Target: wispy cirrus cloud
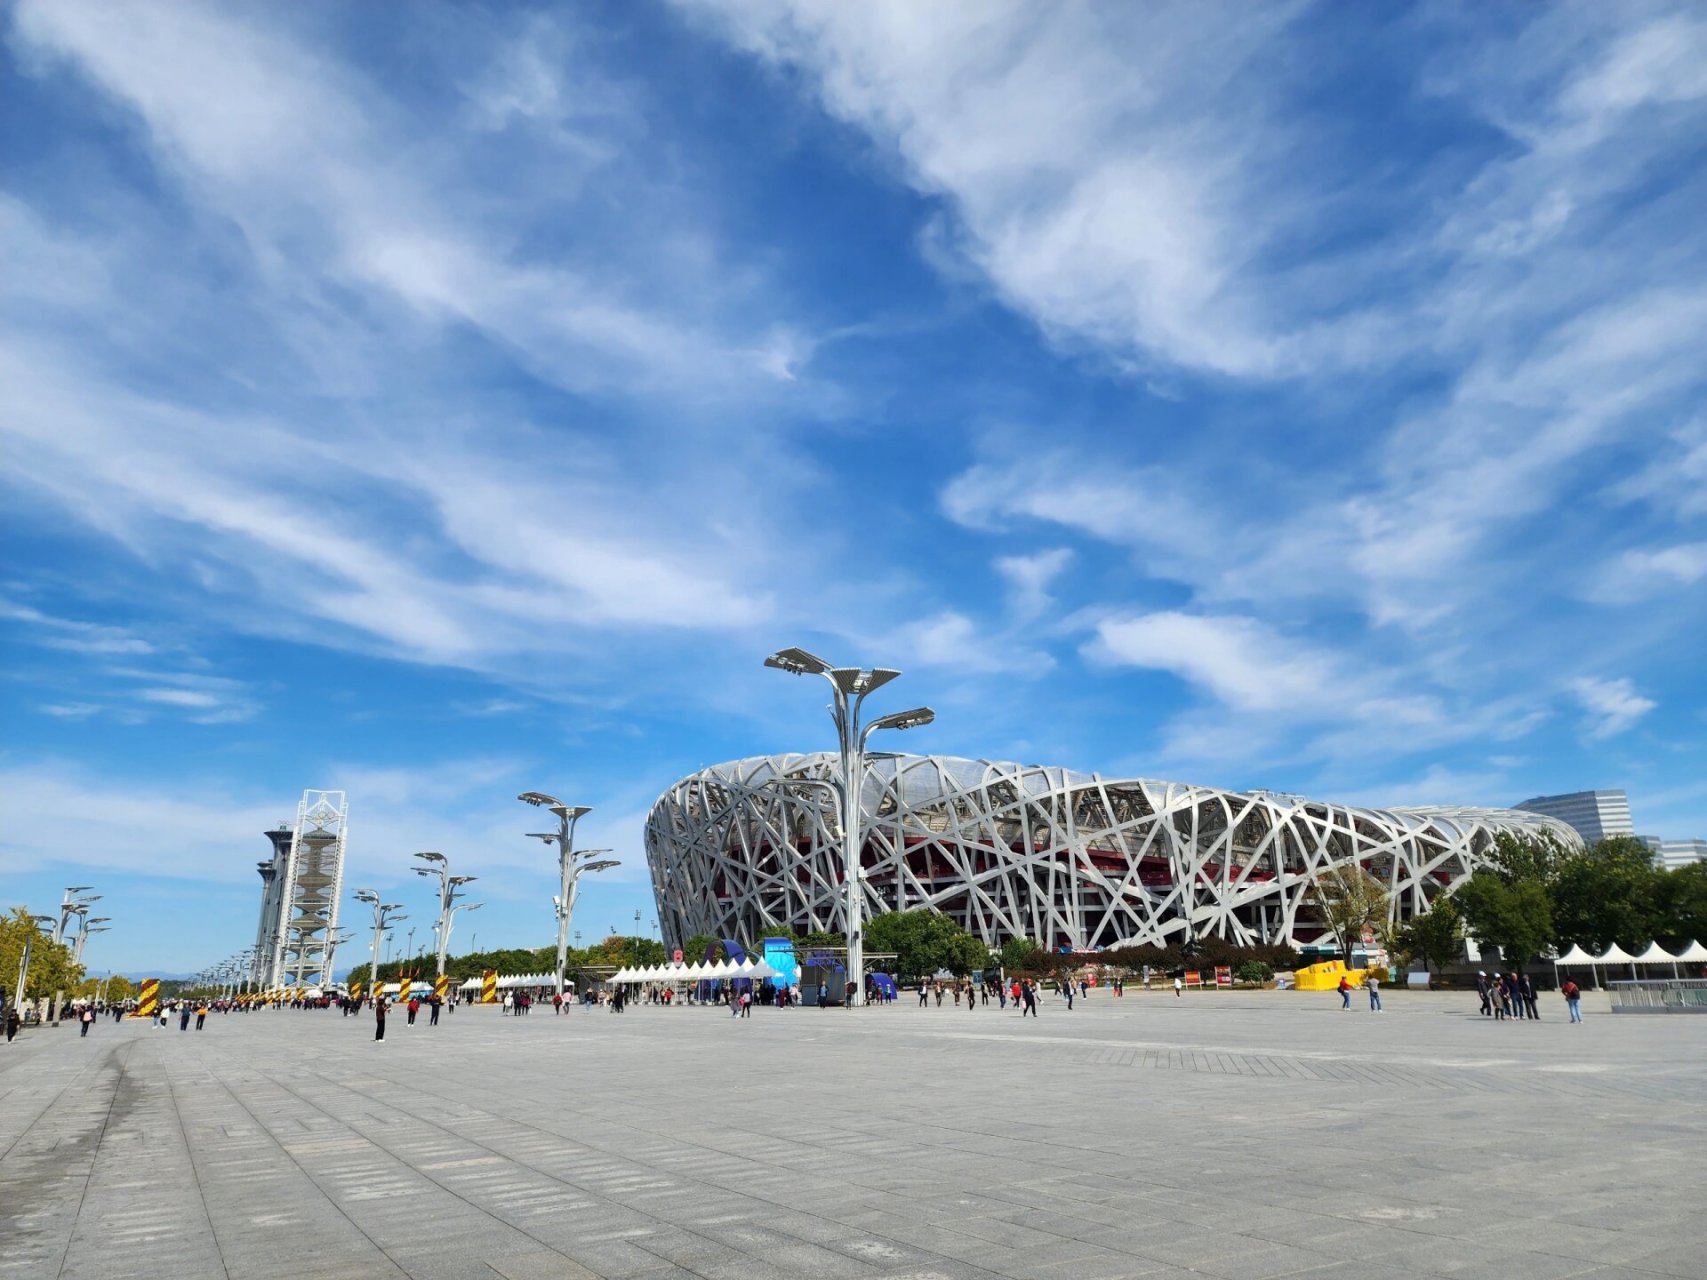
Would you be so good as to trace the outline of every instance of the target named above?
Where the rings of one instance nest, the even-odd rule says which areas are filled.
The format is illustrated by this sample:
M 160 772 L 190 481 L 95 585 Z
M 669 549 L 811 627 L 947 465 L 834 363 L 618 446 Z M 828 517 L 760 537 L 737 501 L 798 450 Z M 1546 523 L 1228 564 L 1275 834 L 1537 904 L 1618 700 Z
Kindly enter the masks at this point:
M 1586 714 L 1585 729 L 1591 739 L 1604 739 L 1623 733 L 1656 708 L 1656 702 L 1639 694 L 1632 680 L 1626 677 L 1613 679 L 1585 676 L 1570 681 L 1569 688 Z

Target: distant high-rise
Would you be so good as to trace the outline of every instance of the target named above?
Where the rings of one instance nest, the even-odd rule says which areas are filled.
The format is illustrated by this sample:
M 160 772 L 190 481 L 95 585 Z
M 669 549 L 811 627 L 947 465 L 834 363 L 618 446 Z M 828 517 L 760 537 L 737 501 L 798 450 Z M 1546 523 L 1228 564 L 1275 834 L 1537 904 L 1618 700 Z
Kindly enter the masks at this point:
M 1631 836 L 1635 834 L 1626 793 L 1622 789 L 1586 791 L 1533 798 L 1513 806 L 1518 810 L 1542 814 L 1559 819 L 1574 828 L 1588 845 L 1612 836 Z
M 1668 869 L 1675 869 L 1697 862 L 1707 861 L 1707 840 L 1695 839 L 1663 840 L 1650 838 L 1646 841 L 1654 851 L 1656 863 Z
M 282 878 L 289 856 L 294 832 L 291 827 L 281 822 L 279 827 L 265 833 L 274 847 L 271 860 L 258 863 L 257 869 L 263 881 L 263 892 L 251 973 L 252 980 L 260 987 L 266 979 L 279 930 L 283 884 Z

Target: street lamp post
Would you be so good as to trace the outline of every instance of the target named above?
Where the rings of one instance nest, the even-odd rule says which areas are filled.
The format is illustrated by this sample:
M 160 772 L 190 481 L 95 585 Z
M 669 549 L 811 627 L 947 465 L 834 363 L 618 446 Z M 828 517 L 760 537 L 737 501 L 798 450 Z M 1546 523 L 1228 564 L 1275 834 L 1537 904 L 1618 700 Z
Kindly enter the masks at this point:
M 369 984 L 370 996 L 377 1001 L 377 969 L 379 965 L 381 938 L 385 936 L 390 923 L 408 917 L 398 914 L 402 904 L 383 903 L 376 892 L 366 889 L 358 889 L 353 896 L 358 900 L 368 904 L 373 908 L 373 936 Z
M 787 648 L 766 658 L 764 665 L 796 675 L 815 674 L 826 677 L 835 692 L 830 711 L 837 730 L 842 817 L 845 904 L 844 911 L 848 953 L 848 1000 L 855 1005 L 864 1004 L 862 835 L 860 804 L 863 787 L 865 746 L 871 734 L 880 729 L 907 729 L 932 723 L 935 712 L 926 706 L 891 714 L 862 725 L 860 715 L 865 697 L 902 674 L 895 669 L 838 667 L 800 648 Z
M 589 806 L 567 806 L 549 794 L 531 791 L 519 794 L 518 800 L 533 806 L 546 808 L 559 819 L 559 830 L 549 833 L 528 833 L 532 837 L 557 846 L 560 866 L 560 891 L 554 902 L 558 928 L 555 979 L 557 995 L 565 991 L 565 974 L 570 928 L 580 875 L 584 872 L 597 873 L 619 865 L 618 861 L 597 857 L 611 850 L 575 850 L 573 846 L 574 828 L 580 817 L 591 811 Z
M 449 872 L 448 858 L 440 852 L 417 852 L 416 857 L 425 861 L 430 865 L 415 869 L 417 874 L 428 877 L 436 877 L 439 883 L 439 907 L 435 929 L 437 954 L 436 965 L 436 976 L 443 977 L 456 900 L 462 896 L 461 887 L 478 879 L 473 876 L 452 876 Z
M 78 934 L 77 941 L 74 948 L 73 957 L 75 963 L 81 964 L 85 947 L 89 934 L 110 931 L 106 921 L 111 918 L 95 917 L 86 920 Z
M 101 899 L 102 895 L 91 895 L 86 898 L 78 898 L 77 895 L 88 890 L 92 886 L 69 886 L 65 888 L 59 916 L 50 940 L 57 944 L 63 943 L 66 930 L 72 915 L 82 915 L 87 909 L 88 905 Z

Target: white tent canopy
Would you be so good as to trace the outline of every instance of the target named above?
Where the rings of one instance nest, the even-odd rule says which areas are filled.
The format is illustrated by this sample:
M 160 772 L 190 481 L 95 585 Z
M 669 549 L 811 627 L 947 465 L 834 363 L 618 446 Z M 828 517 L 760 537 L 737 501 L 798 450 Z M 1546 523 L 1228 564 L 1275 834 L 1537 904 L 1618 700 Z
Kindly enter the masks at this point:
M 1599 964 L 1622 963 L 1634 963 L 1636 958 L 1630 955 L 1615 943 L 1610 945 L 1606 952 L 1594 959 L 1594 963 Z
M 1568 966 L 1573 965 L 1593 965 L 1599 963 L 1597 959 L 1586 952 L 1578 945 L 1573 944 L 1569 951 L 1554 962 L 1558 965 Z
M 1707 963 L 1707 948 L 1699 941 L 1695 941 L 1675 958 L 1682 963 Z
M 625 967 L 612 974 L 608 981 L 615 984 L 649 982 L 666 982 L 673 983 L 742 978 L 762 979 L 782 976 L 778 971 L 761 958 L 750 957 L 738 964 L 725 960 L 712 964 L 701 962 L 639 967 Z
M 1675 964 L 1678 958 L 1662 949 L 1656 941 L 1650 944 L 1648 948 L 1635 958 L 1635 962 L 1641 964 Z

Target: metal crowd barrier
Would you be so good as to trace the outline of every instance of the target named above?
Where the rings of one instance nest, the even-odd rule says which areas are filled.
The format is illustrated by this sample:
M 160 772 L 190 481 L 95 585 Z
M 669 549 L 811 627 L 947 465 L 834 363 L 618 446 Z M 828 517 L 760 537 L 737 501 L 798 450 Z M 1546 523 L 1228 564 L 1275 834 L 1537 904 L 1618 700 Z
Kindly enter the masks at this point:
M 1612 1013 L 1707 1013 L 1707 979 L 1672 979 L 1662 980 L 1613 981 L 1608 984 L 1611 997 Z

